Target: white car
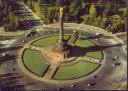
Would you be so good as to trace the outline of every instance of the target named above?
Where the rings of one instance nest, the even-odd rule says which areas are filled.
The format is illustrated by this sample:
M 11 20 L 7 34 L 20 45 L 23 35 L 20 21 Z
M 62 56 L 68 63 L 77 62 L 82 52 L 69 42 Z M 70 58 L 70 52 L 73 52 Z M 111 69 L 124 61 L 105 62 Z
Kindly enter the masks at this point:
M 33 30 L 29 31 L 26 35 L 25 33 L 25 37 L 28 37 L 36 34 L 38 32 L 36 30 Z
M 99 33 L 96 33 L 96 35 L 99 35 Z
M 27 41 L 25 40 L 22 41 L 23 43 Z
M 114 59 L 118 59 L 120 57 L 116 56 L 115 55 Z
M 76 85 L 73 84 L 69 86 L 72 88 L 76 86 Z
M 101 36 L 99 37 L 104 36 L 104 34 L 96 33 L 96 36 Z
M 6 56 L 6 54 L 4 53 L 2 53 L 2 56 Z

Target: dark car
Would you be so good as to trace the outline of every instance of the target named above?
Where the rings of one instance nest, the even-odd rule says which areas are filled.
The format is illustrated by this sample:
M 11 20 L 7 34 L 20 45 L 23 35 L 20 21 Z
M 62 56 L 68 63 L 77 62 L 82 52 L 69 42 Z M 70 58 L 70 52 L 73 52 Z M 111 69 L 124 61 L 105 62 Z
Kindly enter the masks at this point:
M 97 78 L 98 76 L 99 75 L 95 75 L 94 78 Z
M 115 66 L 120 66 L 120 64 L 122 63 L 119 62 L 115 63 Z

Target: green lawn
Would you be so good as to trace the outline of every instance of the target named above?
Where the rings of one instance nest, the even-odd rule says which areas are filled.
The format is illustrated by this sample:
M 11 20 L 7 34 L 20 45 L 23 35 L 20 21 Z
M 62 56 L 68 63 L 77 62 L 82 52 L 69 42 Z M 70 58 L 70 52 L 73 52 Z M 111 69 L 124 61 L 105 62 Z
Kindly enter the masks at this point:
M 43 47 L 46 47 L 47 46 L 55 43 L 59 37 L 60 36 L 49 36 L 49 37 L 38 39 L 40 40 L 35 41 L 32 45 Z
M 77 40 L 76 45 L 78 46 L 85 47 L 94 46 L 96 45 L 92 42 L 88 40 Z M 94 52 L 89 52 L 85 54 L 88 56 L 94 57 L 100 59 L 102 58 L 102 52 L 101 51 L 98 51 Z
M 102 52 L 101 51 L 97 51 L 95 52 L 89 52 L 85 54 L 88 56 L 93 57 L 98 59 L 102 59 Z
M 82 60 L 81 61 L 75 64 L 68 66 L 64 66 L 59 68 L 56 75 L 55 75 L 54 79 L 61 80 L 68 80 L 78 78 L 86 75 L 94 71 L 95 69 L 96 71 L 96 68 L 100 65 L 98 64 L 97 64 L 90 62 Z
M 49 36 L 45 38 L 42 38 L 32 43 L 32 45 L 36 46 L 45 47 L 49 46 L 49 45 L 53 44 L 59 39 L 59 35 L 52 35 L 54 36 Z M 94 46 L 95 44 L 92 42 L 88 40 L 78 40 L 80 39 L 77 40 L 75 45 L 79 46 L 84 47 Z M 85 55 L 93 57 L 100 59 L 102 58 L 102 53 L 99 51 L 95 52 L 89 52 Z M 65 39 L 66 38 L 71 34 L 67 35 L 69 34 L 65 35 Z
M 49 45 L 53 44 L 59 39 L 59 35 L 53 35 L 55 36 L 51 36 L 44 38 L 42 38 L 38 40 L 33 43 L 31 44 L 35 46 L 45 47 Z M 96 45 L 92 42 L 87 40 L 79 40 L 79 38 L 76 42 L 76 45 L 79 46 L 84 47 Z M 66 38 L 70 35 L 66 34 L 68 35 L 65 35 L 65 39 Z
M 59 38 L 59 35 L 52 35 L 54 36 L 49 36 L 45 38 L 42 38 L 38 40 L 33 43 L 31 44 L 35 46 L 45 47 L 50 45 L 56 43 L 56 42 Z M 65 35 L 65 39 L 66 38 L 70 35 Z
M 48 66 L 48 65 L 44 63 L 44 60 L 40 53 L 40 52 L 34 50 L 28 49 L 26 49 L 23 55 L 23 60 L 26 67 L 32 72 L 40 76 L 44 75 L 43 74 L 46 70 Z
M 75 44 L 78 46 L 85 47 L 92 46 L 96 45 L 94 43 L 88 40 L 80 40 L 78 39 Z

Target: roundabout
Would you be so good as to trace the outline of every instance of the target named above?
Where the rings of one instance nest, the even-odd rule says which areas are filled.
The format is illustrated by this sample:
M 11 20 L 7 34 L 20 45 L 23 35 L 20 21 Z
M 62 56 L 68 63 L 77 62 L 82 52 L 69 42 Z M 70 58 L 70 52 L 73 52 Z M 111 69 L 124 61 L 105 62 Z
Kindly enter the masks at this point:
M 102 48 L 94 42 L 90 40 L 86 39 L 83 39 L 88 36 L 81 37 L 83 36 L 80 36 L 81 32 L 77 30 L 76 29 L 71 32 L 73 33 L 64 33 L 66 32 L 64 28 L 63 21 L 63 8 L 61 8 L 60 11 L 60 29 L 59 34 L 55 33 L 56 34 L 51 34 L 41 37 L 38 39 L 33 40 L 26 44 L 22 50 L 20 55 L 22 56 L 20 60 L 19 62 L 18 60 L 19 66 L 24 73 L 30 77 L 40 81 L 46 82 L 50 84 L 66 85 L 71 84 L 75 82 L 79 82 L 85 78 L 93 73 L 102 65 L 101 62 L 103 59 L 103 57 Z M 33 35 L 33 32 L 32 31 L 25 35 L 26 36 L 30 37 L 32 33 Z M 49 33 L 50 33 L 50 31 L 46 31 Z
M 64 27 L 65 29 L 65 38 L 66 40 L 67 36 L 72 35 L 74 30 L 75 31 L 79 31 L 79 37 L 73 46 L 76 46 L 82 48 L 80 52 L 75 49 L 75 51 L 73 51 L 76 55 L 69 58 L 65 58 L 64 60 L 57 61 L 57 62 L 47 54 L 48 56 L 47 55 L 43 53 L 47 48 L 47 50 L 51 49 L 49 47 L 54 45 L 57 41 L 59 37 L 59 28 L 54 27 L 54 29 L 51 24 L 51 28 L 47 27 L 42 27 L 39 32 L 40 34 L 39 36 L 35 36 L 27 37 L 24 36 L 26 33 L 18 40 L 9 47 L 18 46 L 22 46 L 23 44 L 23 47 L 17 50 L 13 50 L 9 52 L 10 54 L 8 55 L 14 55 L 18 56 L 17 58 L 12 60 L 16 60 L 15 64 L 12 64 L 12 62 L 8 63 L 9 66 L 2 64 L 4 70 L 9 73 L 11 72 L 15 72 L 19 74 L 19 75 L 24 77 L 17 81 L 20 84 L 25 84 L 24 87 L 25 90 L 40 89 L 38 90 L 47 89 L 52 89 L 56 90 L 57 88 L 72 89 L 71 85 L 76 85 L 77 90 L 78 89 L 92 89 L 90 90 L 97 89 L 109 89 L 115 88 L 109 84 L 112 84 L 117 83 L 116 79 L 120 78 L 122 83 L 122 80 L 126 78 L 126 63 L 125 58 L 126 56 L 121 46 L 119 41 L 110 36 L 110 34 L 99 28 L 91 26 L 78 24 L 69 24 L 67 23 L 64 25 L 69 27 Z M 104 37 L 101 37 L 96 40 L 96 33 L 100 33 L 104 34 Z M 112 61 L 115 56 L 119 55 L 117 56 L 121 57 L 116 61 Z M 121 63 L 120 66 L 114 66 L 112 65 L 119 61 Z M 91 82 L 96 82 L 96 85 L 92 87 L 87 85 L 93 83 Z M 73 26 L 79 26 L 79 29 L 75 28 L 70 27 Z M 87 50 L 84 52 L 83 48 Z M 27 84 L 34 84 L 32 85 L 25 85 Z M 27 42 L 21 42 L 25 40 Z M 57 25 L 52 25 L 55 26 Z
M 88 49 L 88 47 L 93 46 L 99 46 L 97 45 L 91 41 L 87 40 L 82 40 L 79 38 L 73 46 L 72 51 L 73 52 L 72 55 L 75 51 L 75 56 L 68 58 L 67 58 L 63 60 L 57 60 L 50 57 L 53 56 L 54 58 L 54 52 L 53 54 L 48 51 L 48 54 L 44 52 L 47 50 L 49 50 L 50 46 L 55 44 L 57 40 L 58 38 L 59 40 L 59 35 L 51 35 L 46 37 L 40 38 L 38 39 L 33 41 L 26 45 L 30 45 L 25 47 L 21 55 L 22 55 L 22 61 L 21 61 L 24 67 L 25 70 L 31 73 L 28 74 L 31 74 L 35 76 L 39 79 L 47 80 L 51 80 L 55 82 L 57 82 L 61 80 L 61 83 L 69 80 L 77 80 L 80 78 L 85 77 L 90 74 L 97 70 L 100 66 L 101 64 L 100 60 L 103 60 L 100 58 L 103 58 L 102 51 L 88 52 L 87 51 L 87 50 L 83 53 L 81 53 L 82 51 L 81 52 L 80 48 L 85 49 Z M 64 36 L 66 37 L 70 34 L 68 34 Z M 80 47 L 76 49 L 76 46 L 78 47 Z M 80 53 L 82 54 L 80 55 L 79 55 Z M 74 47 L 75 49 L 73 49 Z M 98 55 L 95 55 L 96 54 Z
M 3 39 L 3 41 L 0 41 L 1 45 L 1 51 L 2 55 L 0 55 L 0 88 L 9 88 L 13 91 L 18 90 L 24 91 L 33 90 L 45 91 L 44 90 L 48 91 L 53 90 L 57 91 L 64 90 L 127 90 L 127 57 L 126 59 L 127 54 L 123 47 L 124 43 L 118 37 L 111 33 L 106 30 L 96 27 L 90 25 L 71 23 L 64 23 L 64 26 L 62 17 L 59 18 L 61 19 L 60 24 L 61 26 L 57 23 L 46 25 L 37 26 L 32 28 L 31 30 L 25 31 L 16 38 L 11 38 L 12 42 L 7 38 L 7 42 L 3 37 L 9 37 L 8 32 L 6 36 L 1 36 Z M 18 35 L 20 32 L 13 33 L 10 35 Z M 34 33 L 31 32 L 34 30 Z

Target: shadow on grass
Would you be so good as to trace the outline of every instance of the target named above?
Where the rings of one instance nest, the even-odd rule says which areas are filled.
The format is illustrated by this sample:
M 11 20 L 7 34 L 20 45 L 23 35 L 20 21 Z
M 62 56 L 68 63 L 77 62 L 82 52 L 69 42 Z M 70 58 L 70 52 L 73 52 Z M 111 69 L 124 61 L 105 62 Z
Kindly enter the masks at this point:
M 75 46 L 71 46 L 70 48 L 71 50 L 69 54 L 71 54 L 68 56 L 73 57 L 81 57 L 85 55 L 86 53 L 91 52 L 102 51 L 106 49 L 107 48 L 115 47 L 118 46 L 122 46 L 122 44 L 116 44 L 114 45 L 100 46 L 96 46 L 98 45 L 94 46 L 85 47 Z

